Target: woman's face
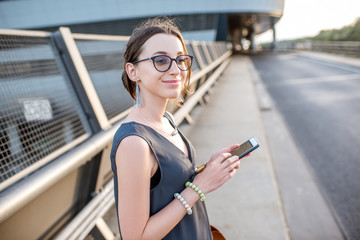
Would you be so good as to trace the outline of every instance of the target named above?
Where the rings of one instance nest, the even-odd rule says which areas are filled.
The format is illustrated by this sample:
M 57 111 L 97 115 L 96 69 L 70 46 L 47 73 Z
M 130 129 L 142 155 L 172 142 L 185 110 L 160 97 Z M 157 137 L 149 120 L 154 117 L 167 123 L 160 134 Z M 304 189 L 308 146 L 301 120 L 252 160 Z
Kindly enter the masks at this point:
M 170 69 L 165 72 L 160 72 L 154 68 L 153 60 L 147 60 L 136 64 L 136 72 L 139 78 L 140 96 L 144 99 L 144 103 L 152 99 L 154 100 L 175 99 L 180 95 L 183 85 L 187 75 L 187 71 L 181 71 L 173 60 Z M 139 57 L 139 59 L 147 58 L 159 55 L 166 55 L 172 58 L 175 58 L 180 55 L 185 53 L 180 40 L 175 36 L 167 34 L 156 34 L 146 41 L 142 48 L 143 49 Z

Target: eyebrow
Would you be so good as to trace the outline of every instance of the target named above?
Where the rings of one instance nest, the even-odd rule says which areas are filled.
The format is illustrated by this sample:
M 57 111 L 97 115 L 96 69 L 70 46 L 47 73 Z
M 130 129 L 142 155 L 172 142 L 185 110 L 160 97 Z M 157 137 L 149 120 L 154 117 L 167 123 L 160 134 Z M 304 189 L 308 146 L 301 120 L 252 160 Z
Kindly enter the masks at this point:
M 153 56 L 155 55 L 162 54 L 160 55 L 165 55 L 169 54 L 165 51 L 158 51 L 154 53 Z M 180 51 L 176 54 L 180 55 L 185 53 L 181 51 Z

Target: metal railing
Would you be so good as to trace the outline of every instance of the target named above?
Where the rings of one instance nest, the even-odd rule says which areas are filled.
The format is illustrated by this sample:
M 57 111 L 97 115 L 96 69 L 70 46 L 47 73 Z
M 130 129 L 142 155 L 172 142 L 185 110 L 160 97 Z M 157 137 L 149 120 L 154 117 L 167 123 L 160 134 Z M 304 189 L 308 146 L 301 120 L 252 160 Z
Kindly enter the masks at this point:
M 89 217 L 83 229 L 82 234 L 96 225 L 106 233 L 106 225 L 100 216 L 113 202 L 111 195 L 112 175 L 109 158 L 109 152 L 113 136 L 121 121 L 132 108 L 133 101 L 122 87 L 121 74 L 123 61 L 122 52 L 129 37 L 81 34 L 71 33 L 68 28 L 61 28 L 55 33 L 31 31 L 5 30 L 0 29 L 0 206 L 0 235 L 6 237 L 11 228 L 27 224 L 18 220 L 29 218 L 27 207 L 41 211 L 44 204 L 51 204 L 58 209 L 43 213 L 46 217 L 36 229 L 24 230 L 29 238 L 40 238 L 54 237 L 65 225 L 69 225 L 59 236 L 80 238 L 79 231 L 70 231 L 73 225 L 77 230 L 84 221 L 75 221 L 88 212 L 99 211 L 98 215 L 94 214 Z M 224 42 L 205 42 L 187 41 L 186 45 L 190 54 L 195 56 L 191 81 L 191 88 L 195 93 L 186 98 L 183 107 L 179 108 L 175 105 L 169 105 L 169 111 L 173 113 L 178 125 L 185 119 L 190 120 L 190 112 L 198 102 L 202 102 L 203 97 L 229 63 L 230 52 Z M 108 199 L 106 206 L 94 204 L 100 198 Z M 57 192 L 61 187 L 65 188 L 64 192 Z M 43 220 L 36 216 L 33 220 Z M 81 212 L 75 219 L 73 215 Z
M 321 41 L 313 41 L 312 40 L 310 49 L 311 51 L 322 52 L 341 55 L 352 57 L 360 57 L 360 42 L 342 41 L 327 41 L 329 42 Z
M 278 51 L 300 50 L 319 52 L 341 55 L 349 57 L 353 57 L 360 58 L 360 42 L 344 41 L 304 41 L 300 42 L 290 41 L 283 41 L 277 43 L 276 47 Z

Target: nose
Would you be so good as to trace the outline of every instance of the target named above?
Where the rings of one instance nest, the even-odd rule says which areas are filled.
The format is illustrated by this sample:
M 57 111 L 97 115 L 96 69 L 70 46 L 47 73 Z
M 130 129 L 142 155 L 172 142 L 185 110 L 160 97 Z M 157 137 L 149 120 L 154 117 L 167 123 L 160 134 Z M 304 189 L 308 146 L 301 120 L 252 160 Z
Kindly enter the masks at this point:
M 168 71 L 170 72 L 168 73 L 175 74 L 179 74 L 181 70 L 180 70 L 178 66 L 177 67 L 176 59 L 172 59 L 171 61 L 170 68 Z

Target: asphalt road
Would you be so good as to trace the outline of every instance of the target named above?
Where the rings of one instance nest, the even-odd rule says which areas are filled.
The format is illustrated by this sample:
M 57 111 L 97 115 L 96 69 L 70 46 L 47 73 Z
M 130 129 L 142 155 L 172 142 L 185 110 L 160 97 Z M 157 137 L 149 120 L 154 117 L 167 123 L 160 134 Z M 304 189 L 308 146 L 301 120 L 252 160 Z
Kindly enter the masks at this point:
M 329 203 L 347 236 L 351 239 L 360 239 L 360 98 L 360 69 L 318 60 L 290 53 L 252 55 L 251 59 L 273 101 L 283 118 L 299 149 L 303 154 Z

